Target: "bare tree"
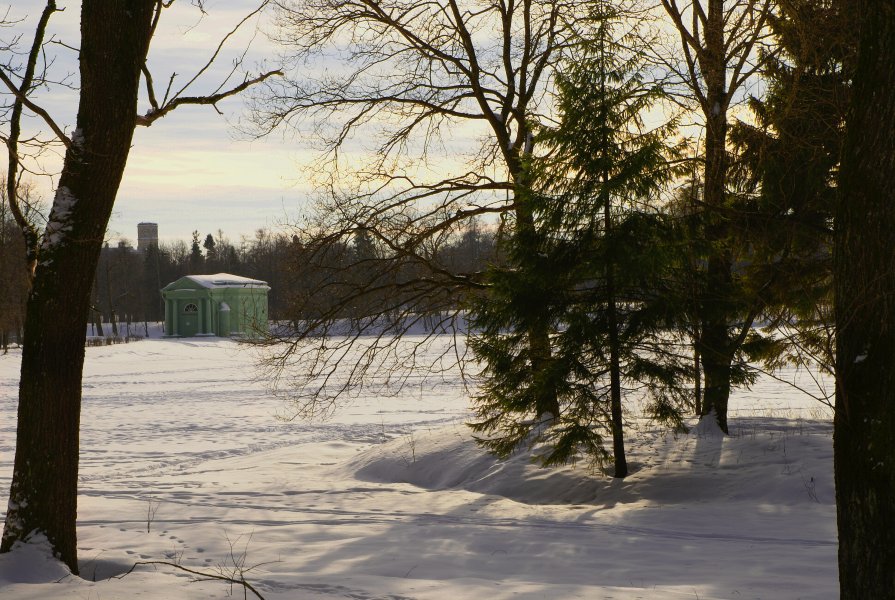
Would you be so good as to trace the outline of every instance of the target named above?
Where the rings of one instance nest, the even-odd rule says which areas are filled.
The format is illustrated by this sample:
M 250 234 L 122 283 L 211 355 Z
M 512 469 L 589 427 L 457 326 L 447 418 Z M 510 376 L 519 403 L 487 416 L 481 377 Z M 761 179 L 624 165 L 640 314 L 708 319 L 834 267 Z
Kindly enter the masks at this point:
M 695 341 L 705 379 L 700 415 L 714 415 L 723 431 L 727 432 L 727 406 L 731 388 L 732 364 L 755 319 L 760 313 L 760 301 L 745 308 L 737 301 L 734 280 L 735 249 L 729 245 L 730 222 L 737 217 L 728 208 L 729 173 L 728 140 L 729 112 L 732 104 L 761 64 L 758 48 L 770 32 L 765 29 L 772 0 L 695 0 L 685 3 L 674 0 L 660 0 L 677 31 L 683 58 L 681 68 L 667 59 L 674 53 L 666 54 L 665 61 L 687 88 L 703 119 L 705 130 L 701 207 L 704 217 L 703 231 L 708 250 L 703 281 L 696 299 L 700 322 Z
M 573 42 L 577 20 L 586 16 L 585 2 L 549 0 L 490 0 L 483 2 L 410 3 L 399 0 L 284 0 L 278 3 L 279 41 L 298 68 L 293 78 L 268 83 L 256 104 L 257 124 L 264 133 L 285 125 L 316 136 L 323 146 L 320 217 L 297 233 L 306 265 L 326 263 L 333 274 L 357 257 L 348 254 L 358 238 L 370 237 L 378 253 L 358 259 L 367 272 L 367 278 L 322 277 L 297 310 L 290 346 L 270 359 L 276 372 L 303 355 L 299 384 L 327 379 L 334 360 L 356 357 L 350 381 L 325 393 L 325 386 L 310 393 L 311 404 L 345 391 L 363 379 L 384 342 L 383 330 L 394 340 L 428 314 L 442 314 L 441 325 L 456 321 L 461 297 L 483 289 L 482 272 L 454 272 L 439 260 L 440 250 L 470 230 L 473 219 L 484 217 L 498 230 L 505 226 L 516 232 L 534 229 L 533 199 L 527 166 L 534 151 L 534 129 L 551 114 L 550 78 L 565 49 Z M 376 332 L 376 338 L 358 355 L 348 350 L 356 341 L 351 335 L 336 350 L 330 337 L 356 305 L 378 303 L 353 332 Z M 550 360 L 547 325 L 534 325 L 528 331 L 532 367 L 538 371 Z M 316 78 L 306 74 L 313 60 L 341 60 L 341 65 Z M 538 402 L 537 416 L 558 414 L 556 398 L 547 392 Z M 312 303 L 323 295 L 341 298 L 325 313 L 316 312 Z M 388 317 L 391 327 L 383 327 L 382 316 Z M 370 159 L 358 165 L 358 153 Z
M 38 533 L 46 536 L 58 557 L 76 574 L 78 570 L 75 526 L 76 516 L 82 367 L 92 281 L 105 232 L 137 125 L 148 125 L 182 104 L 211 105 L 273 75 L 273 71 L 254 78 L 246 76 L 239 85 L 224 85 L 209 95 L 187 96 L 195 77 L 159 102 L 146 61 L 150 43 L 163 12 L 173 2 L 161 0 L 82 0 L 79 57 L 78 108 L 75 128 L 69 133 L 38 103 L 35 93 L 49 81 L 39 78 L 52 54 L 46 39 L 48 22 L 58 10 L 55 0 L 48 0 L 37 24 L 25 65 L 16 71 L 7 60 L 0 68 L 0 80 L 13 99 L 5 139 L 9 157 L 7 180 L 10 204 L 25 241 L 32 286 L 27 300 L 19 400 L 16 455 L 1 549 L 8 552 L 17 541 L 26 541 Z M 65 148 L 65 157 L 48 222 L 42 233 L 24 219 L 16 186 L 20 172 L 22 139 L 22 116 L 26 111 L 37 116 Z M 144 80 L 151 106 L 141 115 L 138 111 L 138 88 Z M 221 49 L 219 45 L 203 70 L 211 64 Z M 232 35 L 224 35 L 221 45 Z
M 21 343 L 21 331 L 24 320 L 24 310 L 28 284 L 28 276 L 21 258 L 24 254 L 24 244 L 17 225 L 11 214 L 10 204 L 7 199 L 7 188 L 4 180 L 0 177 L 0 289 L 4 290 L 0 296 L 0 351 L 5 354 L 13 340 Z M 33 221 L 38 217 L 33 209 L 31 189 L 27 186 L 21 186 L 20 194 L 24 201 L 26 219 Z

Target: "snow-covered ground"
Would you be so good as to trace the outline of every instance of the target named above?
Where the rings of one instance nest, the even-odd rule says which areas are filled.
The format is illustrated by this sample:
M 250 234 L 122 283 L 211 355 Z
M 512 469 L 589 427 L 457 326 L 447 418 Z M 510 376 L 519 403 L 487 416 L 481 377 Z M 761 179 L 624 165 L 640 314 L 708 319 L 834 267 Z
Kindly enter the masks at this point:
M 14 599 L 195 599 L 243 597 L 243 592 L 219 581 L 201 581 L 171 567 L 140 566 L 122 579 L 106 579 L 126 571 L 137 561 L 172 561 L 194 570 L 228 574 L 242 572 L 266 599 L 443 600 L 484 599 L 821 599 L 837 597 L 835 517 L 830 410 L 769 377 L 733 397 L 732 436 L 724 438 L 702 429 L 678 436 L 633 417 L 628 444 L 632 476 L 617 482 L 581 464 L 560 469 L 540 469 L 522 455 L 500 463 L 475 447 L 466 428 L 468 393 L 457 376 L 405 389 L 399 397 L 365 394 L 324 423 L 278 421 L 287 408 L 255 380 L 252 355 L 233 341 L 215 339 L 157 340 L 86 349 L 78 532 L 82 578 L 73 577 L 35 545 L 0 557 L 0 597 Z M 0 506 L 5 507 L 13 457 L 19 354 L 0 355 Z

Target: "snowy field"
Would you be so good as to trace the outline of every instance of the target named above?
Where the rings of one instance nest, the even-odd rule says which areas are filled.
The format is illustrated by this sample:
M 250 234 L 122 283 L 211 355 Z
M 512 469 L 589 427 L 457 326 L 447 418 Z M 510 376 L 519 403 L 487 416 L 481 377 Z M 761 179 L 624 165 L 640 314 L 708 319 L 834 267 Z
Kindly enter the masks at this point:
M 838 596 L 830 410 L 768 377 L 733 397 L 732 436 L 725 438 L 702 431 L 676 436 L 633 416 L 627 443 L 633 474 L 620 482 L 593 472 L 585 463 L 560 469 L 539 469 L 521 455 L 501 463 L 477 450 L 465 425 L 469 398 L 458 376 L 406 390 L 398 398 L 366 394 L 323 423 L 287 422 L 275 418 L 288 409 L 256 381 L 250 352 L 228 339 L 147 340 L 124 345 L 86 349 L 78 531 L 82 578 L 73 577 L 34 546 L 0 557 L 0 599 L 194 599 L 243 597 L 243 590 L 219 581 L 203 581 L 170 567 L 140 566 L 122 579 L 107 578 L 127 571 L 137 561 L 172 561 L 194 570 L 230 574 L 241 571 L 266 599 L 439 600 L 488 599 L 826 599 Z M 14 444 L 19 353 L 0 356 L 0 506 L 6 506 Z

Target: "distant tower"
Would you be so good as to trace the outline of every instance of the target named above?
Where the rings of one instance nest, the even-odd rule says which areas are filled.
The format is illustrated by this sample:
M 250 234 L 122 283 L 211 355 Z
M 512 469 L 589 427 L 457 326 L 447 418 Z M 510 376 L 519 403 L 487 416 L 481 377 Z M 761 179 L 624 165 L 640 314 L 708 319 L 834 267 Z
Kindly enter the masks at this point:
M 137 251 L 144 254 L 150 246 L 158 246 L 158 223 L 153 223 L 144 222 L 137 225 L 138 233 Z

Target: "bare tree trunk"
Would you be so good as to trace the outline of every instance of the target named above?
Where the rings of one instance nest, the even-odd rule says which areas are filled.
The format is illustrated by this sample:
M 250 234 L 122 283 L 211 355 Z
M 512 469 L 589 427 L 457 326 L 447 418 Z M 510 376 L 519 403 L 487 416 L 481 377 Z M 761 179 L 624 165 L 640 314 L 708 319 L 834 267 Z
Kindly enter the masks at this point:
M 708 5 L 708 18 L 705 34 L 704 58 L 701 62 L 706 89 L 706 127 L 704 201 L 707 214 L 705 234 L 710 254 L 708 258 L 702 297 L 700 335 L 697 343 L 702 362 L 705 379 L 700 416 L 714 414 L 722 430 L 727 433 L 727 407 L 729 395 L 732 352 L 728 327 L 734 315 L 729 314 L 728 303 L 732 292 L 732 260 L 723 242 L 727 229 L 723 212 L 728 165 L 727 150 L 727 117 L 726 62 L 724 42 L 724 9 L 722 0 L 711 0 Z
M 841 172 L 841 193 L 836 217 L 834 258 L 837 386 L 834 428 L 834 456 L 839 544 L 840 597 L 847 600 L 891 597 L 895 588 L 895 387 L 895 191 L 895 0 L 864 0 L 858 3 L 842 3 L 843 9 L 854 10 L 856 4 L 861 8 L 859 52 Z
M 109 320 L 111 324 L 112 332 L 112 336 L 116 338 L 119 336 L 117 315 L 115 309 L 115 301 L 112 295 L 112 279 L 111 258 L 105 262 L 106 266 L 106 289 L 107 301 L 109 309 Z
M 539 316 L 532 321 L 528 328 L 527 334 L 531 367 L 534 374 L 533 380 L 540 388 L 535 408 L 536 418 L 551 424 L 560 414 L 558 396 L 552 385 L 543 383 L 545 378 L 541 376 L 549 367 L 552 357 L 549 325 L 547 321 L 545 306 Z M 530 183 L 521 173 L 517 178 L 516 191 L 516 234 L 522 242 L 528 255 L 533 257 L 539 251 L 533 246 L 536 239 L 536 226 L 534 221 Z
M 91 295 L 93 299 L 91 308 L 90 309 L 94 331 L 94 335 L 98 335 L 100 337 L 105 337 L 102 325 L 102 313 L 100 309 L 99 294 L 96 278 L 94 277 Z
M 80 60 L 81 86 L 77 123 L 65 160 L 27 305 L 20 389 L 16 456 L 1 551 L 8 551 L 16 541 L 26 541 L 35 534 L 45 534 L 60 559 L 76 574 L 78 569 L 75 533 L 82 367 L 91 287 L 107 225 L 127 159 L 136 122 L 139 77 L 148 46 L 155 0 L 82 0 Z
M 765 29 L 773 0 L 693 0 L 680 3 L 676 0 L 660 0 L 680 36 L 686 68 L 681 73 L 685 83 L 699 104 L 706 122 L 704 200 L 704 234 L 709 247 L 701 289 L 697 293 L 699 326 L 696 347 L 703 365 L 704 383 L 700 415 L 714 414 L 722 430 L 727 431 L 727 405 L 731 387 L 732 361 L 742 340 L 731 332 L 743 308 L 738 308 L 733 271 L 733 255 L 725 240 L 729 231 L 728 215 L 725 211 L 728 170 L 727 141 L 727 114 L 733 94 L 758 72 L 767 54 L 758 51 L 767 35 Z
M 693 351 L 694 379 L 694 407 L 696 415 L 702 415 L 702 368 L 700 355 L 697 347 L 694 345 Z
M 713 415 L 722 431 L 728 433 L 727 413 L 730 390 L 731 364 L 732 356 L 728 331 L 728 321 L 730 317 L 724 309 L 726 294 L 730 293 L 729 285 L 730 281 L 729 264 L 726 268 L 722 257 L 709 256 L 700 327 L 700 336 L 697 342 L 697 351 L 701 359 L 704 382 L 700 412 L 701 417 Z
M 94 309 L 93 312 L 93 323 L 96 333 L 100 337 L 105 337 L 102 325 L 102 314 L 98 310 Z

